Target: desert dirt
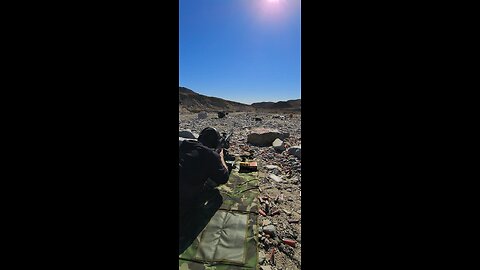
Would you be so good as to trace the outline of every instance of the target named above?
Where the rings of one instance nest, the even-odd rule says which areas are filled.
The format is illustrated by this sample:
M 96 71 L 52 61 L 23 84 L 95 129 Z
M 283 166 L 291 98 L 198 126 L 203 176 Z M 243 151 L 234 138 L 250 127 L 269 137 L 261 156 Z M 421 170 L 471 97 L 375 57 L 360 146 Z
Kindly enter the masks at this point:
M 220 133 L 234 131 L 230 143 L 229 154 L 241 155 L 249 152 L 258 163 L 260 179 L 259 192 L 260 209 L 265 212 L 266 216 L 258 214 L 259 236 L 259 249 L 260 269 L 277 269 L 288 270 L 301 269 L 301 159 L 288 153 L 288 148 L 292 146 L 301 146 L 301 115 L 286 113 L 267 113 L 245 112 L 230 113 L 224 118 L 218 118 L 217 113 L 209 113 L 207 119 L 198 119 L 197 114 L 185 112 L 179 112 L 179 130 L 188 129 L 197 134 L 205 127 L 215 127 Z M 250 130 L 257 127 L 273 128 L 290 135 L 283 140 L 287 150 L 278 153 L 272 146 L 258 147 L 247 143 L 247 136 Z M 271 228 L 272 224 L 276 233 L 270 235 L 262 229 Z M 294 247 L 284 243 L 284 239 L 292 240 Z M 274 180 L 276 175 L 283 181 L 279 182 Z

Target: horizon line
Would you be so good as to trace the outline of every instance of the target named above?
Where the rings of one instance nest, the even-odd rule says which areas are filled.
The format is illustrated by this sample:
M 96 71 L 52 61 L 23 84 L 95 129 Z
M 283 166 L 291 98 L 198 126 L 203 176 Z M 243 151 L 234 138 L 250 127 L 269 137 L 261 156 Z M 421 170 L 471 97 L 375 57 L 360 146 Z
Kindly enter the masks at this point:
M 248 101 L 248 102 L 231 99 L 223 98 L 225 97 L 212 96 L 206 95 L 193 90 L 191 88 L 184 86 L 180 86 L 179 84 L 179 87 L 185 88 L 190 90 L 200 95 L 207 96 L 205 97 L 219 98 L 224 100 L 229 101 L 235 102 L 247 105 L 251 105 L 254 103 L 259 103 L 266 102 L 264 103 L 272 102 L 270 103 L 285 102 L 291 100 L 301 100 L 301 96 L 297 98 L 285 99 L 276 99 L 265 101 L 266 100 L 258 101 Z

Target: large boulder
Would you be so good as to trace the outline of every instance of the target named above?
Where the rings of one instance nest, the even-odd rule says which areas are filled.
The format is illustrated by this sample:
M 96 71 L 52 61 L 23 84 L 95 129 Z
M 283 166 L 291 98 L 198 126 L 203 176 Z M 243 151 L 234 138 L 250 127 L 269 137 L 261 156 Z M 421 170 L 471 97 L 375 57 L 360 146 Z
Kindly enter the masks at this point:
M 291 155 L 293 155 L 300 159 L 301 159 L 301 146 L 293 146 L 288 149 L 288 153 Z
M 179 133 L 179 137 L 187 138 L 192 139 L 196 139 L 198 138 L 198 134 L 193 133 L 191 130 L 187 129 L 185 130 L 180 130 Z
M 209 115 L 205 112 L 201 112 L 199 113 L 198 114 L 198 119 L 206 119 L 208 116 Z
M 247 137 L 247 142 L 253 145 L 258 146 L 271 146 L 275 139 L 284 137 L 284 134 L 275 129 L 260 128 L 256 128 L 251 130 Z

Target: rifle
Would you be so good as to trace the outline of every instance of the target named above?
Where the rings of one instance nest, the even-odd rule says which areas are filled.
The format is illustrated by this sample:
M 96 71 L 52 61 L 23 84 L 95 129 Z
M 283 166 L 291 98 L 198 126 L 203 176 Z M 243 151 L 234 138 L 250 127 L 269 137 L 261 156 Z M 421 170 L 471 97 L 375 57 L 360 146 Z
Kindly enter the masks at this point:
M 224 159 L 230 173 L 232 171 L 233 167 L 233 161 L 235 161 L 235 156 L 229 154 L 227 150 L 230 146 L 230 141 L 231 137 L 233 134 L 233 128 L 228 135 L 226 132 L 223 132 L 222 134 L 222 138 L 221 136 L 220 142 L 217 148 L 217 151 L 221 151 L 219 150 L 224 149 Z
M 225 132 L 223 132 L 221 138 L 220 137 L 220 142 L 218 146 L 217 145 L 217 150 L 224 149 L 228 149 L 230 145 L 230 139 L 233 134 L 233 128 L 227 136 L 227 133 Z

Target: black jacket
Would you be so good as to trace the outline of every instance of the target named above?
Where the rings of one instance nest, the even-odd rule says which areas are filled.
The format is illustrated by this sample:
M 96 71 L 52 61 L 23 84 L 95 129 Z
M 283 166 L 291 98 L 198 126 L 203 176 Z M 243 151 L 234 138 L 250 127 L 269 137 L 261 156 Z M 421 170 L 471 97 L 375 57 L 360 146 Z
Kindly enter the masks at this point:
M 179 192 L 180 204 L 193 200 L 202 190 L 207 179 L 209 178 L 219 184 L 225 184 L 228 180 L 229 176 L 229 172 L 223 165 L 219 154 L 215 151 L 203 145 L 199 142 L 185 140 L 179 147 Z

